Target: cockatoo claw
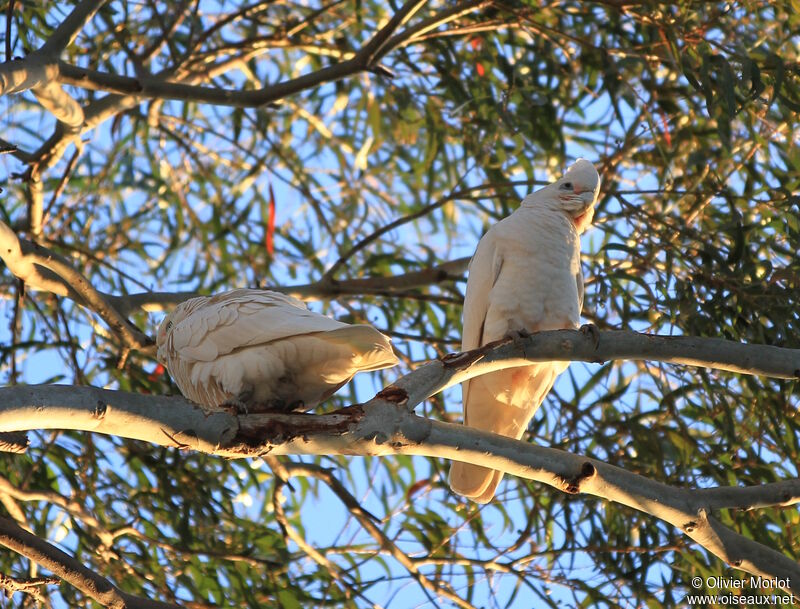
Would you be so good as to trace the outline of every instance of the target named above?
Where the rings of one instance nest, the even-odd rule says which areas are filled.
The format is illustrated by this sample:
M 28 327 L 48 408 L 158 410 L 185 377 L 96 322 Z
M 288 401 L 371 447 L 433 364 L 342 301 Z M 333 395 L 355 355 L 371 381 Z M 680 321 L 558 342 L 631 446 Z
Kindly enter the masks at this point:
M 235 416 L 241 414 L 249 414 L 249 409 L 246 401 L 242 400 L 241 395 L 234 398 L 230 398 L 219 405 L 219 408 Z
M 532 334 L 532 333 L 523 328 L 515 330 L 510 330 L 507 335 L 513 340 L 529 338 Z
M 580 327 L 579 331 L 586 336 L 590 336 L 593 342 L 594 349 L 597 350 L 599 345 L 600 338 L 599 331 L 596 325 L 592 323 L 587 323 Z

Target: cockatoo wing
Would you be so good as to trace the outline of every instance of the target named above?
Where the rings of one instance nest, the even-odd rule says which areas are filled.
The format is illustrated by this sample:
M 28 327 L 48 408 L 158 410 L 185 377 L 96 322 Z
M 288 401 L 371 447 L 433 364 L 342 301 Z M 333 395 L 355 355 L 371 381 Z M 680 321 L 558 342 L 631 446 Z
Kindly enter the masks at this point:
M 462 351 L 466 351 L 477 348 L 483 344 L 483 333 L 489 302 L 489 294 L 501 271 L 503 263 L 502 257 L 496 246 L 496 231 L 494 226 L 483 236 L 469 265 L 466 291 L 463 314 Z
M 253 407 L 263 410 L 309 409 L 328 397 L 358 372 L 385 368 L 398 364 L 389 339 L 371 326 L 346 324 L 308 310 L 305 304 L 291 297 L 270 291 L 242 289 L 228 292 L 209 298 L 203 297 L 191 299 L 179 305 L 162 323 L 157 336 L 158 355 L 185 396 L 204 406 L 215 407 L 231 400 L 241 400 Z
M 465 425 L 475 428 L 515 438 L 521 437 L 536 409 L 550 390 L 558 373 L 549 362 L 530 366 L 502 370 L 471 379 L 462 384 Z M 465 301 L 462 349 L 472 349 L 502 336 L 485 336 L 485 324 L 492 292 L 504 272 L 513 272 L 510 266 L 503 266 L 503 256 L 496 244 L 503 236 L 506 219 L 488 231 L 479 244 L 470 266 Z M 490 501 L 502 477 L 501 472 L 465 463 L 454 462 L 451 467 L 450 486 L 458 493 L 483 503 Z
M 347 325 L 330 318 L 309 311 L 301 301 L 278 293 L 252 290 L 234 290 L 210 298 L 172 329 L 172 347 L 180 357 L 199 361 L 212 361 L 237 349 L 268 343 L 296 335 L 335 330 Z

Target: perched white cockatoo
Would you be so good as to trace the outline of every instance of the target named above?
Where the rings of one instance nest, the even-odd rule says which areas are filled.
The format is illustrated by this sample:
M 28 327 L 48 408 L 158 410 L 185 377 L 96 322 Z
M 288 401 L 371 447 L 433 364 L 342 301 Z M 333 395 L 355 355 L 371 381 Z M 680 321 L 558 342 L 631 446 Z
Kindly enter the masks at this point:
M 583 299 L 583 284 L 580 261 L 580 236 L 591 224 L 601 179 L 592 163 L 579 158 L 559 180 L 527 196 L 515 212 L 492 227 L 482 238 L 470 263 L 463 314 L 462 352 L 473 349 L 512 333 L 578 328 Z M 542 362 L 526 366 L 493 372 L 465 381 L 462 386 L 465 425 L 519 439 L 560 373 L 567 368 L 569 362 Z M 460 462 L 452 462 L 449 480 L 452 490 L 479 503 L 486 503 L 491 500 L 502 477 L 502 472 Z
M 369 325 L 349 325 L 308 310 L 302 301 L 276 292 L 253 289 L 236 289 L 215 296 L 193 298 L 178 305 L 161 323 L 157 337 L 157 358 L 167 369 L 185 397 L 205 407 L 236 406 L 249 412 L 307 410 L 331 396 L 358 372 L 382 369 L 396 365 L 398 361 L 392 350 L 389 338 Z

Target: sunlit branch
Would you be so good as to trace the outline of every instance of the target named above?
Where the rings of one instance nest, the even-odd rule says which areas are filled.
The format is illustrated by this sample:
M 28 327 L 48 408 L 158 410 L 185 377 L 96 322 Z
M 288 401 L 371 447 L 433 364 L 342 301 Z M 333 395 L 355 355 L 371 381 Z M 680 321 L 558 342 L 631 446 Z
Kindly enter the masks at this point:
M 62 89 L 61 85 L 55 82 L 51 82 L 35 87 L 33 90 L 34 95 L 41 105 L 53 114 L 56 118 L 70 129 L 77 131 L 83 123 L 84 119 L 84 114 L 82 106 Z
M 59 74 L 58 65 L 35 53 L 23 59 L 16 59 L 0 64 L 0 95 L 4 95 L 21 92 L 56 81 Z
M 40 49 L 39 52 L 46 55 L 52 55 L 57 56 L 72 42 L 82 29 L 107 0 L 83 0 L 77 4 L 70 14 L 66 17 L 51 35 Z
M 436 421 L 416 416 L 406 407 L 400 381 L 363 406 L 353 406 L 323 415 L 257 414 L 238 416 L 222 411 L 205 414 L 202 409 L 182 399 L 109 391 L 90 387 L 38 386 L 0 388 L 0 431 L 40 428 L 80 429 L 149 441 L 160 445 L 195 450 L 232 458 L 288 454 L 385 456 L 395 454 L 427 456 L 473 463 L 544 483 L 567 493 L 588 493 L 644 511 L 675 526 L 711 552 L 732 565 L 753 574 L 800 582 L 800 565 L 779 553 L 729 530 L 709 514 L 719 501 L 706 502 L 702 492 L 672 487 L 597 460 L 488 433 L 460 425 Z M 763 494 L 745 487 L 731 487 L 724 490 L 728 504 L 736 493 L 744 492 L 747 499 L 735 503 L 764 506 L 776 495 L 774 486 L 769 484 Z M 800 481 L 786 481 L 778 493 L 779 505 L 786 505 L 786 497 L 800 500 Z M 800 592 L 800 584 L 793 583 L 792 590 Z M 475 371 L 475 364 L 461 363 Z
M 83 27 L 103 4 L 106 0 L 82 0 L 47 39 L 42 47 L 25 58 L 0 64 L 0 94 L 16 93 L 31 89 L 39 102 L 68 128 L 77 131 L 83 122 L 84 117 L 82 108 L 72 97 L 63 90 L 57 81 L 59 70 L 56 62 L 60 54 L 74 39 Z
M 52 256 L 49 252 L 43 254 L 36 251 L 23 252 L 20 241 L 14 232 L 4 223 L 0 221 L 0 256 L 11 271 L 33 289 L 43 289 L 71 297 L 78 302 L 87 306 L 101 317 L 122 341 L 126 347 L 142 350 L 152 346 L 152 340 L 137 329 L 112 306 L 108 302 L 101 293 L 96 290 L 86 278 L 61 257 Z

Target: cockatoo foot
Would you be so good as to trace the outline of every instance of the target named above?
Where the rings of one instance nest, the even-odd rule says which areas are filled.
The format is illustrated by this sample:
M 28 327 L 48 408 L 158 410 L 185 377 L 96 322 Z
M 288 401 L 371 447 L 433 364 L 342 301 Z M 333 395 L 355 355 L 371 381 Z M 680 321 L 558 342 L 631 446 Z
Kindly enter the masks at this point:
M 229 399 L 219 405 L 219 408 L 233 415 L 245 414 L 249 414 L 249 408 L 247 402 L 242 399 L 242 395 Z
M 600 338 L 599 331 L 596 325 L 592 323 L 588 323 L 581 326 L 579 331 L 586 336 L 590 336 L 593 342 L 594 349 L 597 350 L 599 344 Z
M 510 330 L 506 335 L 515 340 L 518 339 L 525 339 L 531 336 L 533 334 L 525 329 L 519 329 L 515 330 Z
M 283 408 L 289 412 L 304 412 L 309 409 L 304 405 L 306 404 L 301 400 L 297 400 L 290 403 Z

